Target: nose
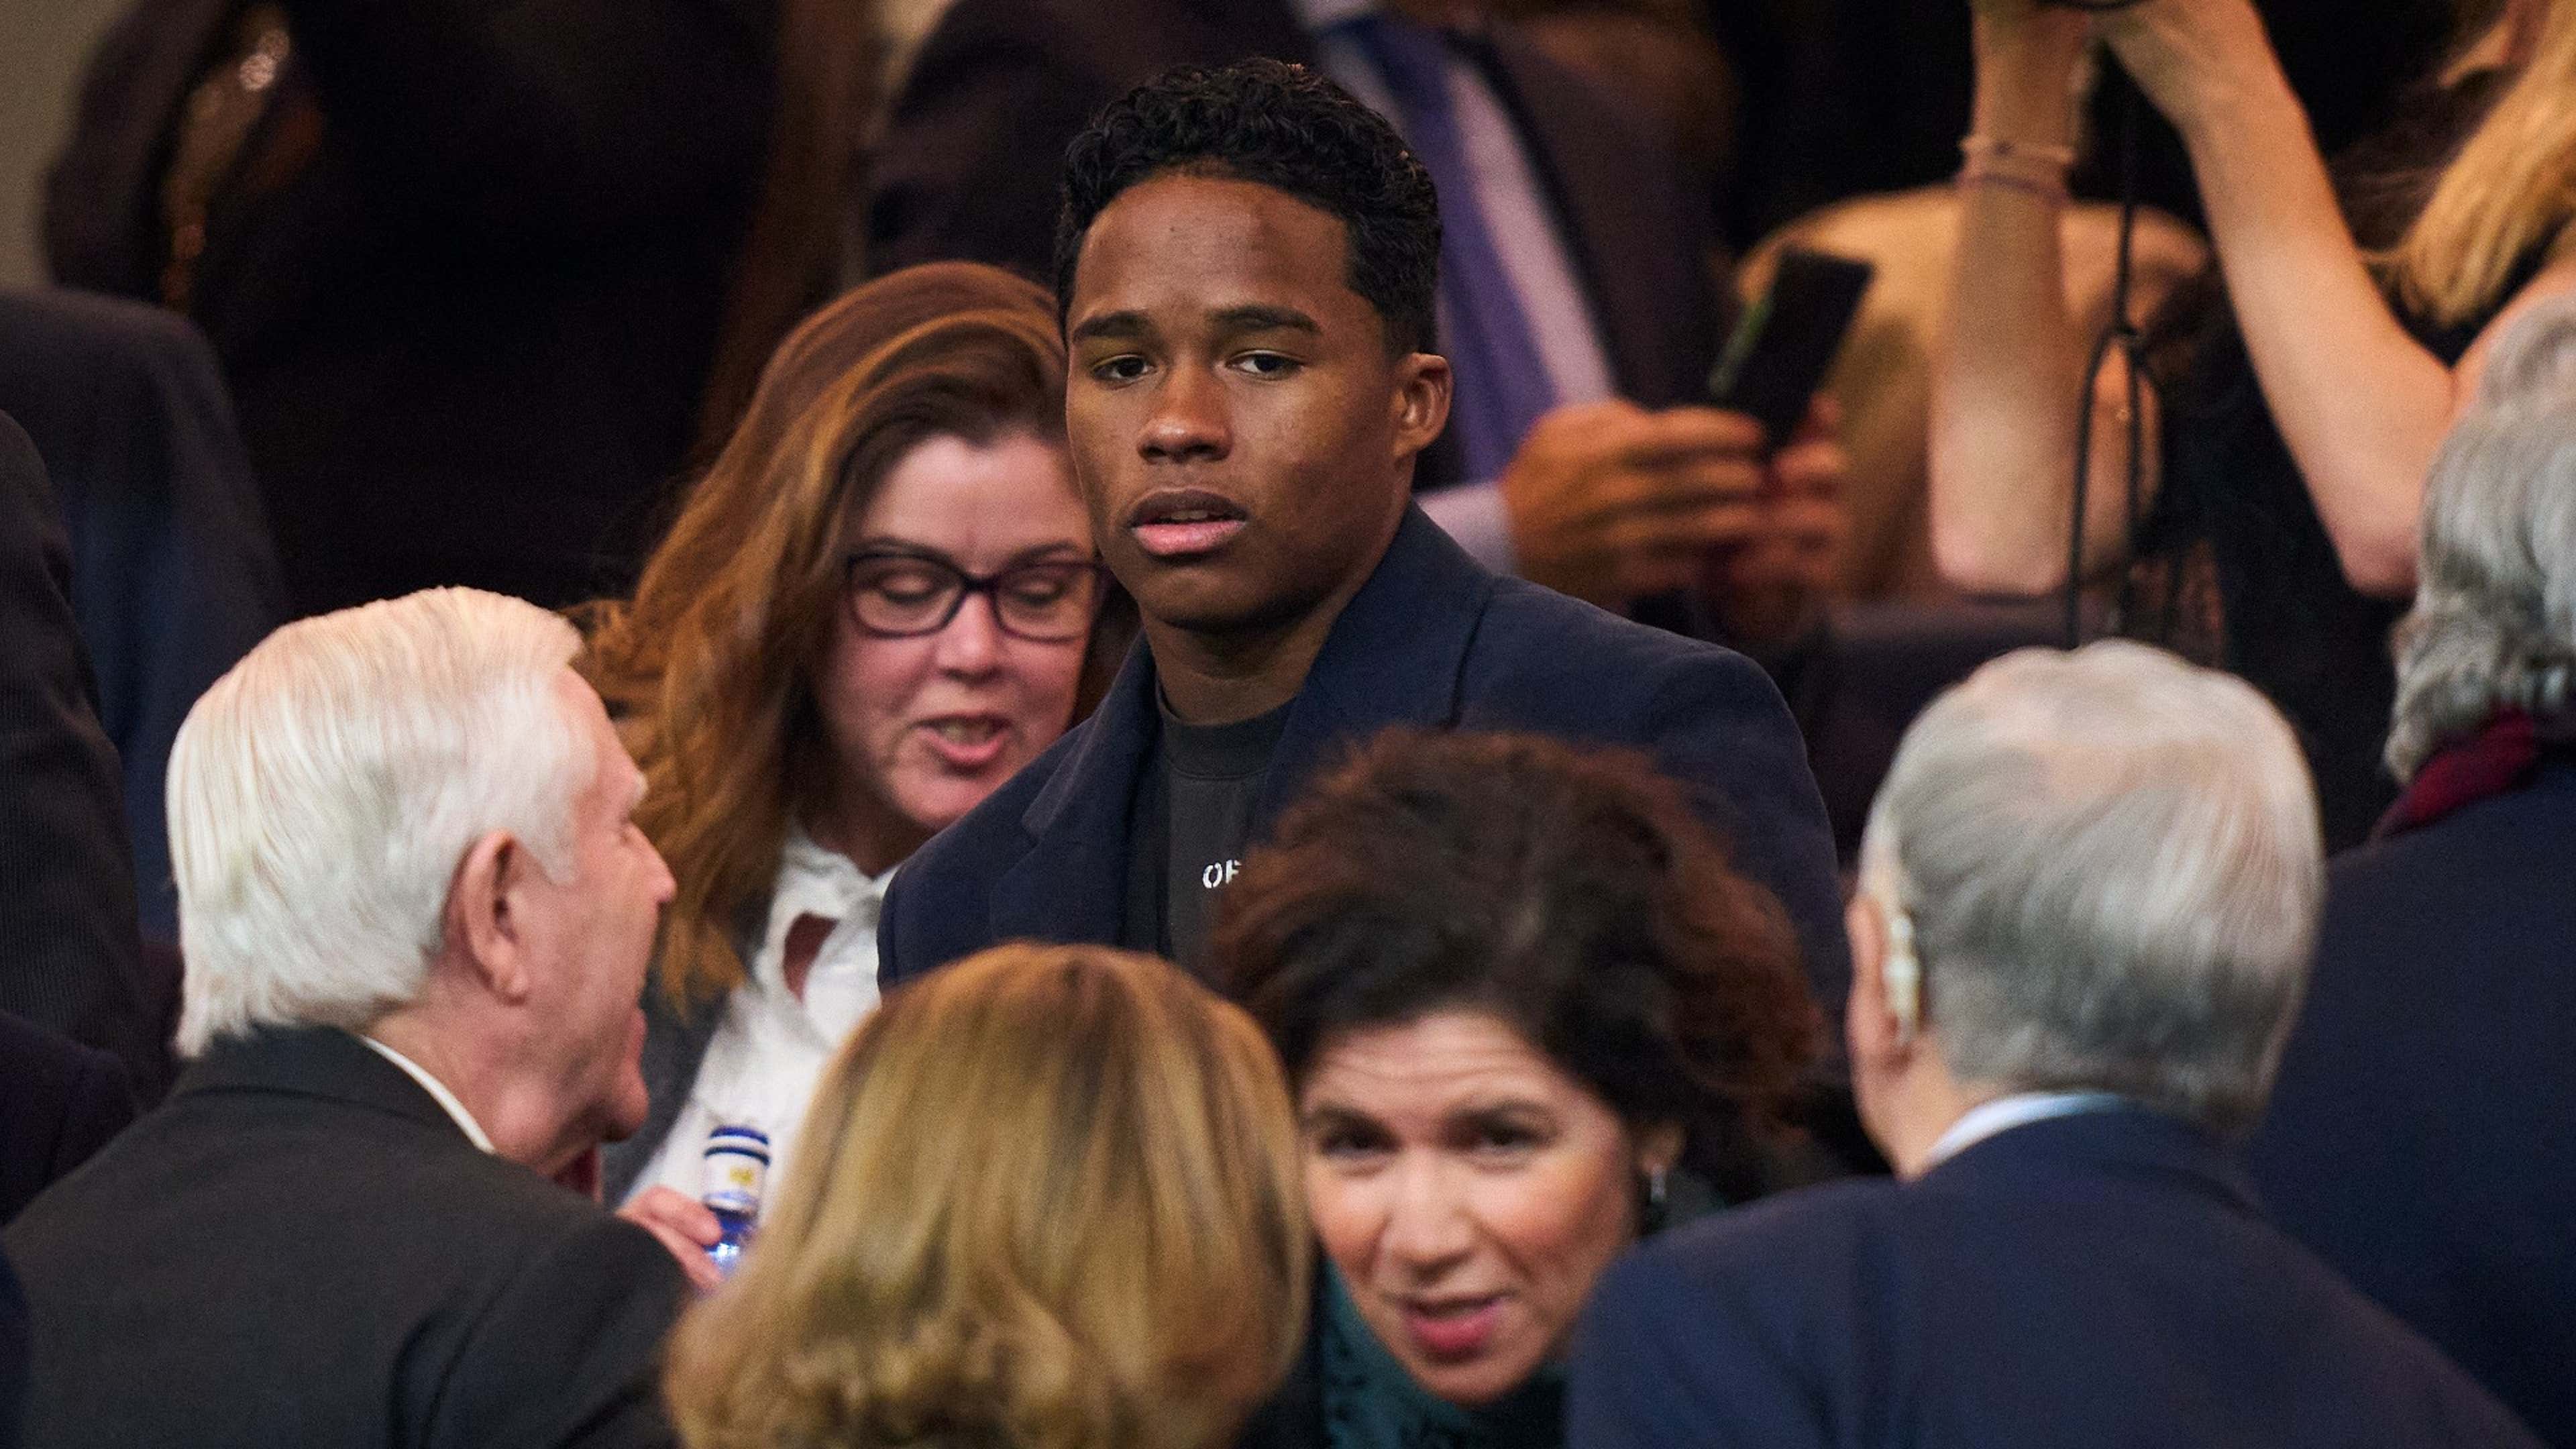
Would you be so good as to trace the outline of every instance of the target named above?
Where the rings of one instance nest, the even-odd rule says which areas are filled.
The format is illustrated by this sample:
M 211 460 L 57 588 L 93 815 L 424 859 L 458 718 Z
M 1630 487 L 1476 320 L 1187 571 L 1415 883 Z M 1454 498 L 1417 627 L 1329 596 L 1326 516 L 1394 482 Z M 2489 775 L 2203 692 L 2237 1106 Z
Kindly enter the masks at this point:
M 1140 437 L 1140 452 L 1147 461 L 1175 462 L 1220 460 L 1228 454 L 1231 444 L 1226 393 L 1222 381 L 1202 369 L 1178 365 L 1167 372 L 1157 392 Z
M 1426 1161 L 1402 1166 L 1381 1242 L 1390 1265 L 1409 1280 L 1434 1281 L 1473 1253 L 1476 1236 L 1474 1222 L 1461 1185 L 1439 1163 Z
M 676 881 L 666 861 L 657 848 L 647 839 L 646 847 L 651 856 L 655 873 L 653 884 L 653 898 L 657 905 L 666 905 L 676 895 Z
M 974 593 L 962 600 L 958 612 L 936 635 L 934 662 L 943 673 L 962 678 L 982 678 L 998 670 L 1003 645 L 994 603 L 989 593 Z

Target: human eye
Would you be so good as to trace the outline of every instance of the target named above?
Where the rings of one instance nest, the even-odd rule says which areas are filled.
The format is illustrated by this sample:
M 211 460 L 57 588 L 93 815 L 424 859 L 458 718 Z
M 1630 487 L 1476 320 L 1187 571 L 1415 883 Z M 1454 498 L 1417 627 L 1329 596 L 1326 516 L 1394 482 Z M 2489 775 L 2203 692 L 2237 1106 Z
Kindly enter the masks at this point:
M 1148 365 L 1142 356 L 1129 353 L 1108 357 L 1092 363 L 1087 370 L 1096 381 L 1116 385 L 1135 381 L 1144 376 Z
M 1309 1131 L 1311 1151 L 1318 1157 L 1335 1165 L 1351 1169 L 1363 1168 L 1382 1160 L 1393 1151 L 1393 1143 L 1385 1133 L 1368 1124 L 1344 1121 L 1321 1124 Z
M 1013 601 L 1033 608 L 1046 608 L 1064 602 L 1074 590 L 1073 571 L 1065 566 L 1040 564 L 1021 568 L 1012 572 L 1001 586 Z
M 1233 361 L 1237 370 L 1258 378 L 1279 378 L 1289 376 L 1301 369 L 1303 365 L 1298 359 L 1275 351 L 1255 350 L 1240 354 Z
M 1517 1164 L 1546 1146 L 1552 1138 L 1544 1125 L 1515 1114 L 1479 1115 L 1462 1125 L 1461 1137 L 1466 1151 L 1480 1161 L 1500 1165 Z
M 924 561 L 885 560 L 862 570 L 859 579 L 859 588 L 887 602 L 898 604 L 918 604 L 936 598 L 947 586 L 940 570 Z

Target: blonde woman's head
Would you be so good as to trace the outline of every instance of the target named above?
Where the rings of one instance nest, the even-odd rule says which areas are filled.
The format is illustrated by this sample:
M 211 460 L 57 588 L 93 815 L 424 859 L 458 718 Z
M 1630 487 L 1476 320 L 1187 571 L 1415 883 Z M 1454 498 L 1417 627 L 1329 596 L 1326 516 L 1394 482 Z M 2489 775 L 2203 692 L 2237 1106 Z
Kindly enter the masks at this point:
M 818 1089 L 786 1184 L 738 1278 L 687 1316 L 675 1337 L 667 1388 L 684 1438 L 696 1449 L 922 1445 L 1033 1449 L 1196 1449 L 1225 1443 L 1285 1373 L 1301 1343 L 1309 1254 L 1295 1129 L 1283 1076 L 1250 1018 L 1161 961 L 1103 948 L 1014 944 L 990 949 L 894 993 L 843 1049 Z

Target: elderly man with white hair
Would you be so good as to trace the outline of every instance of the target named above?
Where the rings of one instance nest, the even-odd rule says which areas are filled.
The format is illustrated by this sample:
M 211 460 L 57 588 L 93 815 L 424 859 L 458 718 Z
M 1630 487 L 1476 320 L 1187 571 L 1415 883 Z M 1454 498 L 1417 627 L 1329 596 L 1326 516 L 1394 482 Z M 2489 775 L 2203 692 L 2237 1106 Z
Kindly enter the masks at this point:
M 644 787 L 594 693 L 567 667 L 578 642 L 569 625 L 527 603 L 469 590 L 436 590 L 292 624 L 276 632 L 208 691 L 184 723 L 171 760 L 168 803 L 186 968 L 179 1050 L 193 1061 L 167 1103 L 30 1206 L 4 1238 L 31 1305 L 33 1360 L 27 1440 L 59 1449 L 258 1446 L 628 1446 L 670 1442 L 651 1387 L 659 1344 L 684 1292 L 679 1268 L 654 1238 L 548 1179 L 591 1147 L 643 1120 L 638 995 L 672 877 L 629 818 Z
M 2026 650 L 1989 664 L 1926 711 L 1902 742 L 1864 837 L 1860 892 L 1849 913 L 1856 970 L 1846 1029 L 1861 1116 L 1900 1180 L 1836 1184 L 1788 1194 L 1669 1233 L 1604 1277 L 1578 1340 L 1569 1407 L 1575 1449 L 1657 1445 L 1904 1446 L 2532 1446 L 2528 1432 L 2458 1370 L 2267 1223 L 2229 1155 L 2227 1138 L 2258 1114 L 2305 976 L 2322 877 L 2316 804 L 2290 728 L 2248 685 L 2135 644 L 2103 643 L 2071 654 Z
M 2416 607 L 2402 628 L 2389 762 L 2408 786 L 2375 841 L 2332 862 L 2309 1004 L 2285 1054 L 2271 1112 L 2249 1146 L 2249 1167 L 2281 1225 L 2480 1378 L 2551 1444 L 2576 1446 L 2576 298 L 2539 306 L 2507 332 L 2485 372 L 2479 401 L 2445 439 L 2425 488 Z

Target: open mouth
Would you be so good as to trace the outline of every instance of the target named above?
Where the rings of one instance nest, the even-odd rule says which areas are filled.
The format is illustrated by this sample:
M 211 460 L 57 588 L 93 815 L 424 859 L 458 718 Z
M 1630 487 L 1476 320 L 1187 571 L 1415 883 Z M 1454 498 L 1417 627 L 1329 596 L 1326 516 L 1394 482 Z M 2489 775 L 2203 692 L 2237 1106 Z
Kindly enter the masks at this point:
M 1487 1349 L 1499 1327 L 1504 1298 L 1500 1295 L 1407 1301 L 1402 1307 L 1406 1329 L 1426 1356 L 1440 1360 L 1459 1360 L 1473 1357 Z
M 1199 489 L 1162 489 L 1148 495 L 1130 511 L 1127 528 L 1147 554 L 1160 558 L 1176 558 L 1209 553 L 1221 547 L 1245 526 L 1250 515 L 1239 504 L 1219 494 Z
M 922 720 L 920 727 L 928 737 L 936 753 L 954 767 L 972 769 L 988 764 L 1002 752 L 1009 734 L 1008 721 L 993 715 L 958 715 Z

